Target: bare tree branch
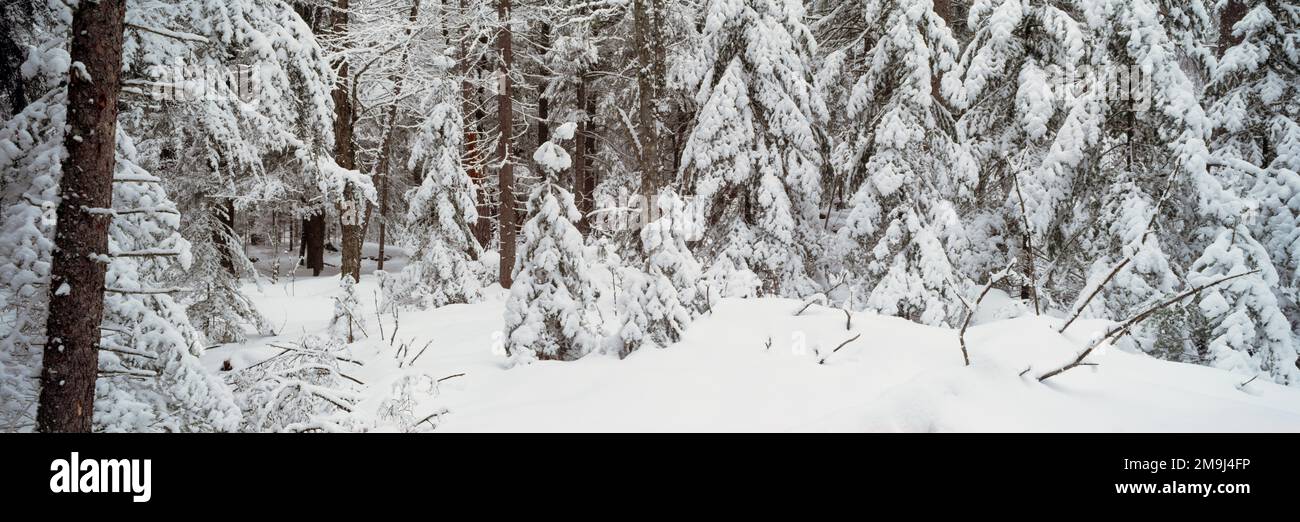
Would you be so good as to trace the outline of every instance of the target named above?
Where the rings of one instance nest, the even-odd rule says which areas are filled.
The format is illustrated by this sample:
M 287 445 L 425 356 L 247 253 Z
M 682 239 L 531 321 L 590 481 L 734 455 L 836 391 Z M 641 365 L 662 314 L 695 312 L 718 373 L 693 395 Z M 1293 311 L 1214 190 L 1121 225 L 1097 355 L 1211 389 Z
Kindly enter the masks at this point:
M 1037 379 L 1041 382 L 1076 367 L 1081 366 L 1092 365 L 1083 361 L 1093 350 L 1105 343 L 1115 340 L 1129 332 L 1135 325 L 1149 317 L 1157 311 L 1210 288 L 1231 280 L 1260 272 L 1259 268 L 1246 272 L 1221 278 L 1212 282 L 1197 286 L 1149 308 L 1118 325 L 1112 327 L 1106 331 L 1104 335 L 1090 342 L 1086 348 L 1071 362 L 1062 367 L 1043 374 Z

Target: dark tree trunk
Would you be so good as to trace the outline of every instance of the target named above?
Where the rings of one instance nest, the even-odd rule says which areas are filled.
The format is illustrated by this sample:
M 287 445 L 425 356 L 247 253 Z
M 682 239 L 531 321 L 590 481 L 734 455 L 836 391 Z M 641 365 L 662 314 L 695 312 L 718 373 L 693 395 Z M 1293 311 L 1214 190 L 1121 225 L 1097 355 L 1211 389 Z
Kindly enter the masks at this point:
M 513 165 L 511 159 L 511 137 L 513 126 L 512 90 L 510 75 L 513 57 L 511 43 L 512 36 L 509 24 L 511 13 L 511 0 L 498 0 L 498 18 L 502 25 L 497 38 L 497 48 L 500 55 L 498 99 L 499 136 L 497 150 L 497 157 L 501 166 L 498 178 L 499 194 L 499 220 L 500 254 L 499 276 L 501 287 L 511 288 L 516 254 L 517 217 L 514 187 Z
M 235 212 L 234 200 L 230 198 L 222 198 L 213 207 L 214 216 L 218 224 L 218 228 L 213 231 L 213 241 L 220 259 L 220 265 L 233 276 L 238 276 L 234 260 L 234 252 L 230 242 L 235 240 Z
M 539 75 L 537 88 L 538 98 L 537 146 L 540 147 L 549 140 L 549 102 L 545 92 L 549 78 L 544 69 Z M 550 25 L 543 22 L 540 25 L 540 32 L 539 41 L 541 46 L 540 53 L 544 57 L 550 50 Z
M 340 277 L 352 277 L 354 281 L 360 281 L 362 244 L 364 240 L 364 220 L 358 191 L 351 183 L 344 187 L 343 200 L 337 203 L 341 232 L 341 252 Z M 341 168 L 356 169 L 353 135 L 353 108 L 350 94 L 349 65 L 344 57 L 339 69 L 338 80 L 332 93 L 335 109 L 334 133 L 335 143 L 335 161 Z M 331 19 L 331 32 L 335 37 L 344 38 L 348 33 L 349 0 L 337 0 Z
M 50 288 L 50 297 L 37 423 L 40 432 L 90 432 L 98 366 L 98 345 L 104 305 L 105 265 L 99 258 L 107 255 L 110 214 L 88 210 L 112 208 L 112 186 L 124 24 L 125 0 L 101 0 L 81 3 L 74 11 L 72 25 L 71 60 L 84 65 L 85 77 L 74 70 L 69 77 L 66 146 L 67 156 L 63 161 Z
M 305 254 L 305 266 L 311 269 L 313 276 L 319 276 L 324 268 L 323 256 L 326 231 L 326 222 L 323 207 L 302 222 L 302 243 L 300 255 Z
M 12 30 L 0 31 L 0 119 L 5 119 L 21 111 L 27 104 L 24 82 L 20 73 L 20 68 L 25 59 L 25 51 L 18 41 L 18 35 Z M 18 0 L 9 13 L 0 12 L 0 24 L 9 24 L 13 27 L 31 23 L 33 4 L 31 0 Z M 13 15 L 13 20 L 1 18 L 7 14 Z
M 575 196 L 575 204 L 583 216 L 576 226 L 585 237 L 590 231 L 590 224 L 588 215 L 591 209 L 590 194 L 584 192 L 589 171 L 587 167 L 587 148 L 589 120 L 591 116 L 587 111 L 587 103 L 588 97 L 586 71 L 581 71 L 578 75 L 578 83 L 576 89 L 576 103 L 583 112 L 579 119 L 575 139 L 573 163 L 573 192 Z
M 1219 24 L 1219 38 L 1218 43 L 1217 56 L 1221 58 L 1226 50 L 1240 43 L 1242 39 L 1232 35 L 1232 27 L 1242 20 L 1247 12 L 1246 3 L 1241 0 L 1228 0 L 1221 12 Z

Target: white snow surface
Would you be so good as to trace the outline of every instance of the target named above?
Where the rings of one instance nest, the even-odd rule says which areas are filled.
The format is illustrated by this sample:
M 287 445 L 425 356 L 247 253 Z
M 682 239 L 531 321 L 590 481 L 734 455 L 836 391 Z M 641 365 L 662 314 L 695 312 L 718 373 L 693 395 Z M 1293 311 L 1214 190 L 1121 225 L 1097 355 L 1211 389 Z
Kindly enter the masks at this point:
M 370 337 L 350 345 L 351 355 L 365 364 L 343 368 L 360 381 L 361 409 L 375 414 L 402 378 L 423 373 L 435 378 L 464 374 L 441 382 L 428 399 L 426 409 L 446 408 L 434 432 L 671 432 L 794 431 L 1013 432 L 1026 431 L 1141 432 L 1300 431 L 1300 390 L 1272 384 L 1261 378 L 1241 387 L 1251 377 L 1202 366 L 1169 362 L 1109 347 L 1090 354 L 1089 363 L 1040 384 L 1034 377 L 1072 360 L 1105 321 L 1077 321 L 1064 336 L 1054 332 L 1061 319 L 1026 312 L 1004 313 L 1011 298 L 998 294 L 1000 313 L 981 313 L 967 333 L 972 366 L 963 367 L 957 332 L 866 312 L 854 313 L 849 329 L 842 310 L 814 305 L 797 317 L 801 302 L 788 299 L 725 299 L 691 325 L 681 342 L 665 348 L 644 348 L 623 359 L 597 352 L 573 362 L 543 361 L 509 368 L 501 349 L 505 291 L 495 286 L 485 290 L 483 302 L 404 312 L 382 318 L 384 335 L 398 340 L 380 339 L 375 312 L 377 278 L 367 273 L 357 287 Z M 327 329 L 338 284 L 336 277 L 302 277 L 245 289 L 280 333 L 207 350 L 203 362 L 214 371 L 229 359 L 236 371 L 278 352 L 267 344 L 294 340 Z M 615 328 L 609 271 L 592 267 L 608 335 Z M 411 365 L 399 369 L 395 345 L 412 344 L 407 359 L 432 339 L 429 349 Z M 831 355 L 837 345 L 860 333 L 861 337 Z M 397 267 L 405 260 L 397 250 Z

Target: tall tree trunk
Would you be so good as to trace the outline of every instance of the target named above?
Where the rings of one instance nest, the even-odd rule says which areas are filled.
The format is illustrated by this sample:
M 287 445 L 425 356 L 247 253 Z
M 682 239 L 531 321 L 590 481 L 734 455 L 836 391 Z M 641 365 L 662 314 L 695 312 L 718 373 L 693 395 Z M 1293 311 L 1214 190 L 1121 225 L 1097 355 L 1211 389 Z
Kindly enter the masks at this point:
M 340 277 L 352 277 L 354 281 L 360 281 L 361 252 L 364 239 L 364 221 L 361 215 L 363 211 L 356 187 L 349 183 L 344 188 L 343 201 L 337 202 L 341 232 L 341 252 Z M 353 108 L 350 96 L 349 65 L 346 58 L 341 58 L 337 82 L 332 93 L 335 109 L 334 134 L 336 163 L 344 169 L 356 169 L 353 136 Z M 345 38 L 348 32 L 349 0 L 336 0 L 331 20 L 331 33 L 338 38 Z
M 549 79 L 544 67 L 542 71 L 538 76 L 538 83 L 537 87 L 538 99 L 537 146 L 540 147 L 549 140 L 549 102 L 545 92 Z M 550 34 L 551 30 L 549 24 L 541 21 L 538 39 L 541 47 L 538 54 L 544 57 L 550 50 Z
M 511 288 L 516 252 L 517 219 L 511 146 L 513 123 L 512 90 L 510 75 L 513 57 L 511 43 L 512 36 L 510 27 L 511 5 L 510 0 L 498 0 L 498 18 L 502 26 L 496 42 L 500 60 L 498 78 L 498 103 L 499 133 L 497 149 L 497 156 L 500 166 L 498 178 L 499 195 L 499 221 L 500 255 L 499 276 L 501 287 Z
M 664 81 L 662 22 L 663 0 L 634 0 L 634 43 L 637 57 L 638 117 L 639 167 L 641 171 L 641 195 L 647 200 L 642 210 L 647 220 L 654 206 L 653 201 L 663 184 L 662 166 L 659 161 L 660 139 L 660 122 L 658 104 Z
M 66 146 L 67 156 L 63 161 L 50 288 L 50 295 L 37 423 L 40 432 L 87 432 L 91 430 L 98 363 L 99 328 L 103 315 L 106 264 L 100 258 L 108 254 L 108 229 L 112 215 L 94 210 L 112 208 L 112 187 L 124 25 L 125 0 L 100 0 L 96 2 L 81 2 L 74 11 L 72 25 L 71 60 L 84 65 L 84 75 L 74 69 L 69 78 Z
M 322 207 L 302 222 L 302 251 L 305 255 L 305 266 L 312 269 L 312 276 L 319 276 L 324 268 L 324 244 L 327 230 L 324 210 Z
M 583 193 L 589 173 L 586 150 L 588 138 L 588 123 L 591 115 L 586 112 L 588 99 L 586 71 L 580 71 L 577 78 L 576 97 L 576 102 L 579 108 L 583 111 L 579 118 L 575 140 L 573 160 L 573 192 L 575 196 L 575 204 L 578 208 L 582 216 L 577 226 L 581 234 L 587 235 L 591 229 L 588 215 L 591 207 L 590 194 Z
M 212 212 L 219 226 L 213 232 L 213 239 L 219 258 L 220 265 L 232 276 L 238 276 L 234 260 L 234 251 L 231 244 L 235 237 L 235 207 L 233 198 L 220 198 L 213 206 Z

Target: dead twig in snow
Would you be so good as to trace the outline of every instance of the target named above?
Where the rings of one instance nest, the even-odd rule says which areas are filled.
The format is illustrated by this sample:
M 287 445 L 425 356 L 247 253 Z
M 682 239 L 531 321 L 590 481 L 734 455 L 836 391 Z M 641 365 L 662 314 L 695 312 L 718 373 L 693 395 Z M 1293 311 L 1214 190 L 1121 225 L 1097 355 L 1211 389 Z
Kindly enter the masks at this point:
M 794 313 L 794 316 L 799 316 L 810 307 L 815 304 L 822 304 L 824 307 L 827 300 L 826 296 L 823 294 L 816 294 L 805 303 L 798 311 Z
M 1010 275 L 1012 268 L 1016 265 L 1016 260 L 1012 259 L 1003 270 L 991 276 L 976 300 L 968 309 L 961 328 L 959 332 L 959 342 L 962 353 L 965 366 L 970 366 L 968 351 L 964 336 L 968 328 L 973 315 L 982 301 L 993 286 Z
M 383 325 L 379 293 L 377 289 L 374 293 L 375 311 L 381 340 L 385 338 L 384 330 Z
M 824 364 L 829 357 L 831 355 L 837 352 L 845 346 L 861 337 L 861 332 L 859 334 L 842 342 L 825 357 L 824 357 L 819 360 L 819 364 Z
M 455 374 L 443 377 L 437 380 L 437 382 L 441 383 L 442 382 L 453 378 L 462 377 L 466 375 L 465 373 L 458 373 L 456 374 Z
M 430 344 L 433 344 L 433 339 L 429 339 L 429 343 L 424 343 L 424 348 L 420 348 L 420 352 L 415 354 L 415 357 L 411 357 L 411 361 L 407 362 L 407 366 L 415 365 L 415 361 L 419 360 L 420 356 L 428 349 Z M 400 367 L 400 365 L 397 366 Z

